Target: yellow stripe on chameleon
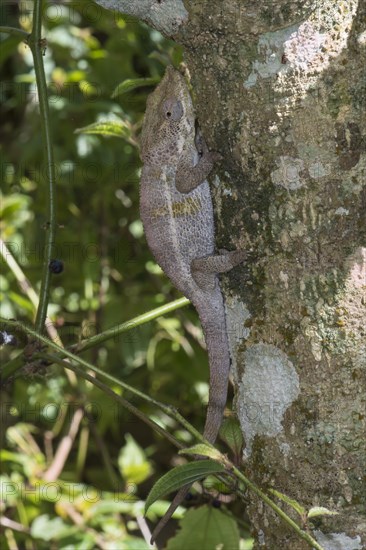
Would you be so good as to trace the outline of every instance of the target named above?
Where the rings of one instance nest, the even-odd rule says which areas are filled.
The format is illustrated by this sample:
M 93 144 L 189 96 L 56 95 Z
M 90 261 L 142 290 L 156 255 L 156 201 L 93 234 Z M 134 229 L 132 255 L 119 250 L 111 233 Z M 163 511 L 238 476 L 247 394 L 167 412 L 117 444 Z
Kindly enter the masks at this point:
M 177 217 L 185 215 L 193 215 L 201 210 L 201 202 L 199 197 L 189 197 L 181 201 L 172 203 L 172 211 L 173 217 Z M 170 208 L 167 206 L 162 206 L 164 207 L 156 208 L 152 213 L 152 217 L 156 218 L 168 215 L 170 215 Z

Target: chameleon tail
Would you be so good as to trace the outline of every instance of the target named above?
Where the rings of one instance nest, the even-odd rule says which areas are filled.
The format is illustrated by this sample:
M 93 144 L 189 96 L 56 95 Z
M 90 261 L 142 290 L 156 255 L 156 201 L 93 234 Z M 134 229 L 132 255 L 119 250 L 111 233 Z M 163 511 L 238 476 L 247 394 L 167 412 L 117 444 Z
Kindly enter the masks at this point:
M 205 307 L 205 311 L 198 310 L 205 338 L 206 346 L 208 351 L 210 372 L 209 391 L 209 399 L 203 436 L 212 444 L 215 442 L 220 428 L 227 399 L 228 384 L 230 368 L 230 362 L 229 345 L 225 320 L 225 312 L 222 297 L 220 296 L 211 312 L 208 315 L 206 303 Z
M 230 360 L 227 335 L 226 326 L 218 325 L 218 319 L 225 319 L 224 308 L 222 298 L 215 303 L 217 307 L 212 310 L 212 314 L 208 316 L 207 305 L 207 301 L 204 305 L 202 313 L 197 303 L 195 304 L 198 311 L 205 336 L 206 345 L 208 350 L 210 370 L 210 388 L 209 401 L 204 432 L 204 436 L 210 443 L 214 443 L 218 434 L 220 427 L 226 402 L 230 364 Z M 151 539 L 152 544 L 158 535 L 170 519 L 176 509 L 180 505 L 191 488 L 191 484 L 182 487 L 177 493 L 167 511 L 154 529 Z
M 178 492 L 174 498 L 168 509 L 155 528 L 152 534 L 150 543 L 153 544 L 159 534 L 171 518 L 175 511 L 185 498 L 191 487 L 191 483 L 182 487 Z

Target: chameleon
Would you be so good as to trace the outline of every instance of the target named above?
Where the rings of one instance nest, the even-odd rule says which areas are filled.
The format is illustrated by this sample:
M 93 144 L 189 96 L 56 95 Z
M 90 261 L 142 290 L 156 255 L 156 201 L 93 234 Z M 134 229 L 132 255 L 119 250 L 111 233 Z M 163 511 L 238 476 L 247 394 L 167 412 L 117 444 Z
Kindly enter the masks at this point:
M 224 301 L 217 274 L 226 272 L 243 261 L 246 254 L 241 250 L 215 252 L 215 233 L 213 207 L 209 185 L 206 179 L 216 162 L 222 158 L 219 153 L 210 151 L 196 123 L 195 113 L 188 85 L 183 75 L 172 66 L 168 66 L 162 80 L 147 100 L 146 110 L 140 138 L 140 153 L 143 164 L 140 185 L 140 215 L 148 245 L 155 259 L 176 288 L 186 296 L 197 310 L 204 334 L 209 360 L 210 377 L 208 406 L 204 430 L 204 436 L 210 443 L 214 443 L 218 434 L 226 404 L 230 364 L 229 344 L 226 328 Z M 190 486 L 184 486 L 177 494 L 165 515 L 154 530 L 153 541 L 188 492 Z

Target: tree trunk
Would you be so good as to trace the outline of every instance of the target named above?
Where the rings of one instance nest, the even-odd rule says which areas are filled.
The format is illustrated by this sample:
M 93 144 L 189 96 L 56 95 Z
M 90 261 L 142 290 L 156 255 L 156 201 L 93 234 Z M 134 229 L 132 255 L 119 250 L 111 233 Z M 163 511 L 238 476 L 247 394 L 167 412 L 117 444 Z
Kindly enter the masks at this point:
M 366 81 L 366 9 L 364 0 L 261 0 L 185 0 L 148 0 L 123 2 L 99 1 L 100 5 L 117 7 L 141 18 L 185 46 L 185 60 L 191 73 L 197 117 L 210 148 L 221 152 L 225 158 L 212 181 L 217 217 L 217 247 L 251 249 L 247 265 L 224 277 L 236 394 L 236 409 L 245 439 L 245 473 L 264 488 L 273 488 L 300 503 L 307 510 L 318 505 L 337 511 L 338 515 L 316 517 L 311 524 L 314 536 L 326 550 L 355 550 L 366 548 L 366 285 Z M 252 497 L 248 508 L 257 548 L 298 550 L 307 548 L 270 509 Z

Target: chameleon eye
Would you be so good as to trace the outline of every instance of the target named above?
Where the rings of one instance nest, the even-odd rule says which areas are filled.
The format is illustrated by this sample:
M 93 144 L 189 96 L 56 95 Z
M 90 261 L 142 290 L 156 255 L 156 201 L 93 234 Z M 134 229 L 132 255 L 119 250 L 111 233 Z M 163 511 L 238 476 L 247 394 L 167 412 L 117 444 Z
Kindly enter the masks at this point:
M 183 112 L 183 106 L 181 102 L 181 101 L 173 99 L 169 99 L 163 102 L 163 113 L 165 118 L 169 120 L 176 121 L 174 122 L 178 121 L 182 118 Z

